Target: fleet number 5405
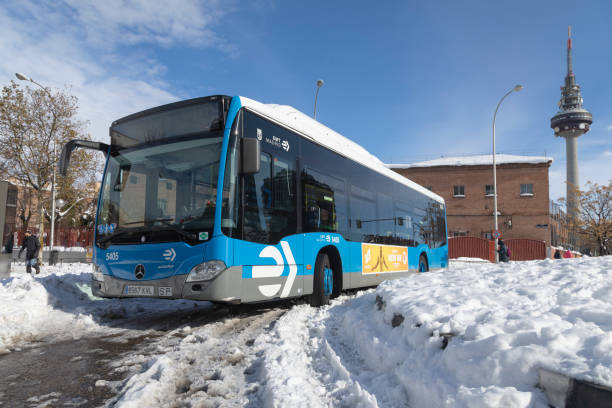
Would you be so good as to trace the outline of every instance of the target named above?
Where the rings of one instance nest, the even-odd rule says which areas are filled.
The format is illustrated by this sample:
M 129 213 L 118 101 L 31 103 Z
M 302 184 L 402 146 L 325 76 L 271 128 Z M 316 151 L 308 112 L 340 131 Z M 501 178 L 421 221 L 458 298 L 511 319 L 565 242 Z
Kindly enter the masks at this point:
M 119 260 L 119 256 L 118 252 L 114 251 L 112 252 L 107 252 L 106 255 L 106 260 L 109 261 L 117 261 Z

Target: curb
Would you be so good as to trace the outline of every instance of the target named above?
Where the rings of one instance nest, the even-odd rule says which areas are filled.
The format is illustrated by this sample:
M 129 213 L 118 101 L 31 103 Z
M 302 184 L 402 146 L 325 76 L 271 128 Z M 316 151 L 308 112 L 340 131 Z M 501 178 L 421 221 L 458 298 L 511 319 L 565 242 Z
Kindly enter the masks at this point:
M 608 408 L 612 406 L 612 388 L 596 384 L 581 380 L 574 379 L 563 374 L 540 368 L 539 375 L 538 387 L 542 389 L 548 398 L 550 405 L 556 408 Z

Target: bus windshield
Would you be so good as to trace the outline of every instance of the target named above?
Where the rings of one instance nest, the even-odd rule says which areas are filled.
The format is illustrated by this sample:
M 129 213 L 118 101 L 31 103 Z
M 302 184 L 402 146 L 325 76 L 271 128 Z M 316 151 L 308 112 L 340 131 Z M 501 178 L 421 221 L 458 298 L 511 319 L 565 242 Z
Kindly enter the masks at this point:
M 193 244 L 206 240 L 212 233 L 213 228 L 219 163 L 222 141 L 222 131 L 217 131 L 178 141 L 174 138 L 169 142 L 110 153 L 99 208 L 96 243 L 103 248 L 111 244 L 132 244 L 183 241 Z

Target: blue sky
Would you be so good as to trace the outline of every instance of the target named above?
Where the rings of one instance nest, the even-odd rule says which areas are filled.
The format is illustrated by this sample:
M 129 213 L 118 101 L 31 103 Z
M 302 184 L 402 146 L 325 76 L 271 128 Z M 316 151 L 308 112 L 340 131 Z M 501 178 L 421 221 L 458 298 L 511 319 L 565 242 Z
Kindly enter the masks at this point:
M 583 92 L 584 106 L 594 114 L 592 130 L 579 140 L 580 180 L 607 183 L 612 177 L 612 113 L 610 108 L 612 60 L 612 3 L 600 1 L 578 3 L 566 1 L 414 1 L 394 2 L 332 1 L 286 2 L 271 0 L 239 1 L 79 1 L 7 1 L 0 6 L 0 84 L 6 85 L 20 71 L 49 87 L 67 87 L 80 98 L 82 119 L 89 121 L 89 130 L 96 140 L 107 140 L 109 122 L 124 115 L 172 101 L 212 94 L 243 95 L 265 103 L 289 104 L 312 115 L 317 78 L 326 81 L 319 94 L 317 120 L 352 139 L 388 163 L 408 163 L 446 156 L 491 153 L 491 120 L 499 97 L 520 82 L 526 88 L 506 98 L 497 117 L 497 151 L 501 153 L 550 156 L 555 160 L 550 171 L 551 199 L 565 195 L 565 143 L 554 136 L 548 122 L 555 113 L 565 73 L 567 25 L 572 24 L 574 71 Z

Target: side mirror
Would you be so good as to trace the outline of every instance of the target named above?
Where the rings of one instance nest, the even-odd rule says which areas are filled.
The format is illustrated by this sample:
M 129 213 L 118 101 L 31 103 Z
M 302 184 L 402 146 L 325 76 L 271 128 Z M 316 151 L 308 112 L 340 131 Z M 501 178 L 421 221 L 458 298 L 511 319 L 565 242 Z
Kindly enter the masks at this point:
M 260 172 L 260 167 L 261 145 L 259 140 L 254 138 L 242 138 L 241 141 L 241 151 L 242 163 L 241 174 L 254 174 Z
M 69 164 L 71 155 L 74 149 L 78 147 L 101 151 L 106 155 L 108 154 L 109 150 L 109 145 L 100 142 L 96 142 L 85 140 L 80 140 L 74 139 L 65 144 L 61 152 L 59 164 L 59 172 L 61 176 L 66 176 L 67 171 Z

